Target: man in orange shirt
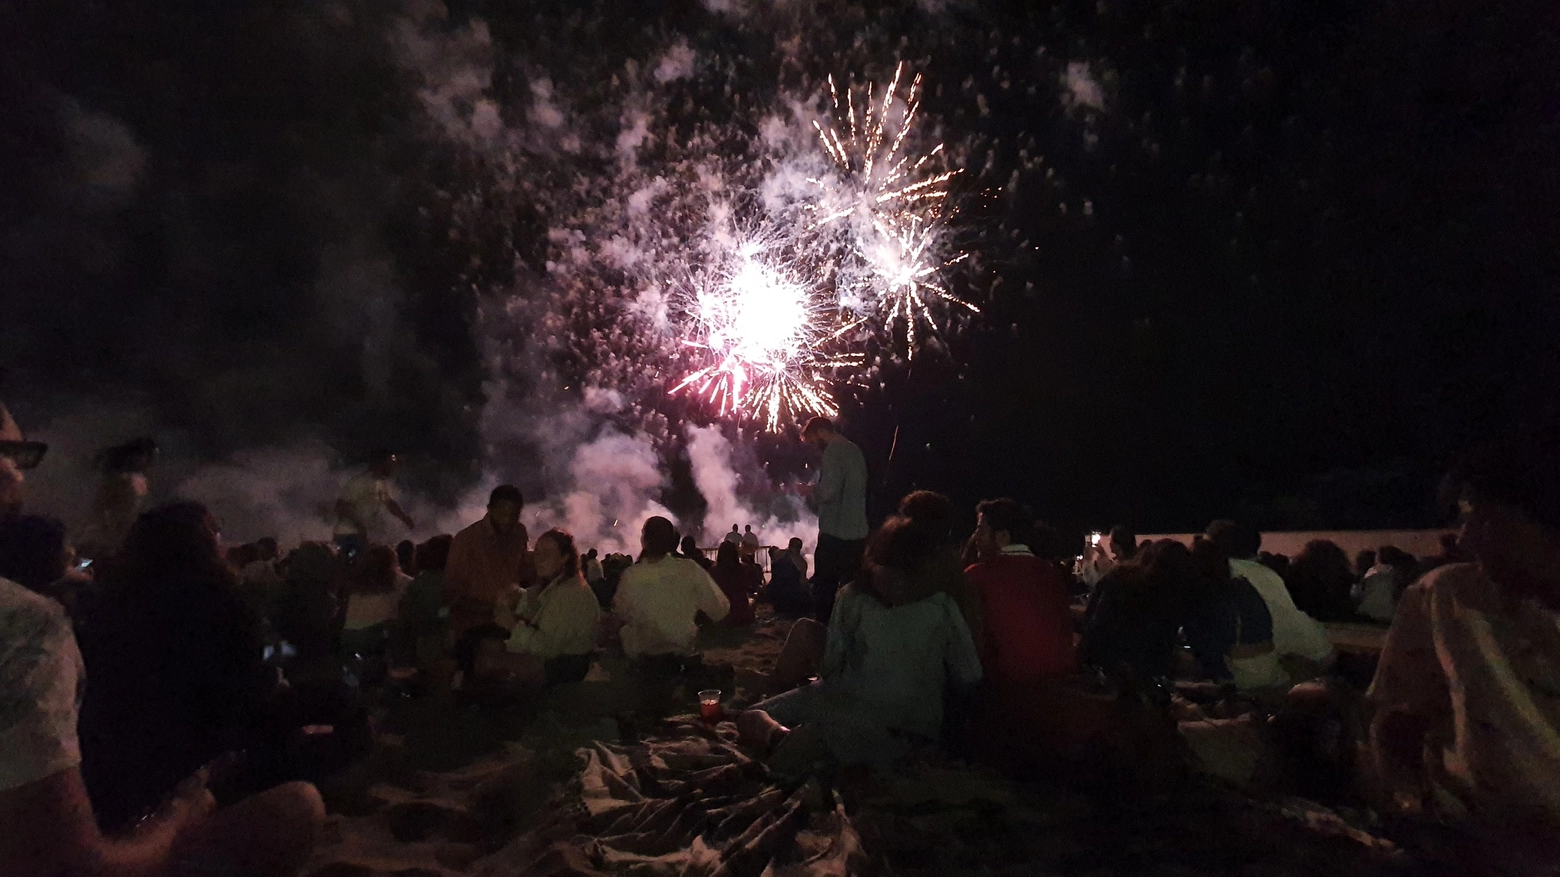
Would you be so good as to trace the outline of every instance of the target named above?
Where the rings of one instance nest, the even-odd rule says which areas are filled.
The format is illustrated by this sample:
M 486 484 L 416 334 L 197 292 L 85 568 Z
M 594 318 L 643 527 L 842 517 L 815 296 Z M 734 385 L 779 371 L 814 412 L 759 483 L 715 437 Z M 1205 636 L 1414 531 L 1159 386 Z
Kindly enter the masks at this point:
M 492 490 L 486 517 L 455 534 L 445 570 L 445 598 L 451 607 L 452 625 L 457 632 L 473 625 L 492 622 L 495 604 L 517 585 L 529 584 L 528 532 L 519 519 L 524 504 L 520 490 L 512 485 L 502 485 Z

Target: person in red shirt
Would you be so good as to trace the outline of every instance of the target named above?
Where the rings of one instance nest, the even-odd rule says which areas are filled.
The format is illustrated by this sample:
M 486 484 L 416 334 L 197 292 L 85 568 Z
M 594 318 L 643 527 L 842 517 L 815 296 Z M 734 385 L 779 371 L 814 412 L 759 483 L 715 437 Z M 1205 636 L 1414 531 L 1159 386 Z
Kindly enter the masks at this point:
M 1032 682 L 1057 678 L 1075 670 L 1069 594 L 1063 578 L 1054 565 L 1035 556 L 1028 544 L 1034 521 L 1026 509 L 1011 499 L 996 499 L 979 504 L 976 538 L 983 543 L 982 560 L 968 567 L 965 573 L 980 595 L 986 630 L 982 660 L 989 680 Z

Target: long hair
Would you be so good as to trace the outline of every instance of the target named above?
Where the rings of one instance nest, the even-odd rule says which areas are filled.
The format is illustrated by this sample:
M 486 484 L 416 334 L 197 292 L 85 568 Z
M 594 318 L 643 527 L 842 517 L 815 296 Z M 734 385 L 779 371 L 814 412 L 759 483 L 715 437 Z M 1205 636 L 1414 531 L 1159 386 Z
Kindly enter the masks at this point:
M 578 578 L 580 574 L 580 557 L 573 535 L 561 529 L 552 528 L 537 537 L 538 543 L 542 539 L 550 539 L 563 557 L 564 567 L 561 575 L 570 578 Z
M 885 605 L 898 605 L 901 601 L 895 591 L 903 591 L 903 583 L 909 574 L 934 559 L 940 546 L 937 534 L 925 526 L 907 517 L 895 516 L 889 518 L 869 540 L 866 548 L 863 568 L 854 585 Z
M 204 505 L 186 501 L 163 505 L 141 515 L 130 529 L 111 566 L 117 581 L 139 587 L 157 587 L 166 582 L 205 580 L 231 584 L 236 579 L 219 550 L 215 520 Z
M 715 564 L 715 568 L 719 570 L 735 571 L 740 570 L 742 562 L 739 551 L 735 543 L 723 541 L 718 548 Z

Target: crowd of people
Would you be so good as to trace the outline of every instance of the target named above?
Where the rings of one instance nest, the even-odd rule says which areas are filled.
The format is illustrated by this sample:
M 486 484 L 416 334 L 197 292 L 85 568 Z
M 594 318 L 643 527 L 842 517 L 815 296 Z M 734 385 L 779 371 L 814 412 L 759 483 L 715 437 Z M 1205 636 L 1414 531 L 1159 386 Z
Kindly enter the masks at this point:
M 137 515 L 117 544 L 81 566 L 64 524 L 26 512 L 17 461 L 38 462 L 7 413 L 0 442 L 9 475 L 0 539 L 0 805 L 0 869 L 42 873 L 208 873 L 291 874 L 307 857 L 324 815 L 313 781 L 365 754 L 374 740 L 360 691 L 393 682 L 436 696 L 529 693 L 586 680 L 604 649 L 651 673 L 680 674 L 698 651 L 701 625 L 752 626 L 758 603 L 792 624 L 763 698 L 737 715 L 738 734 L 780 772 L 806 773 L 822 764 L 886 766 L 937 744 L 1013 771 L 1037 771 L 1115 739 L 1118 761 L 1148 761 L 1154 744 L 1134 716 L 1185 684 L 1263 703 L 1271 714 L 1365 715 L 1353 782 L 1381 808 L 1511 827 L 1560 826 L 1560 472 L 1545 450 L 1521 446 L 1475 457 L 1457 473 L 1466 528 L 1424 562 L 1390 546 L 1351 562 L 1334 543 L 1314 541 L 1292 559 L 1262 553 L 1255 529 L 1218 520 L 1193 540 L 1140 542 L 1126 526 L 1066 557 L 1055 534 L 1014 499 L 982 501 L 969 515 L 935 492 L 912 492 L 875 531 L 866 522 L 866 457 L 826 419 L 813 419 L 802 434 L 822 455 L 819 480 L 808 488 L 820 525 L 810 565 L 801 538 L 764 551 L 752 529 L 733 526 L 712 559 L 664 516 L 644 521 L 637 557 L 586 550 L 560 528 L 532 537 L 521 520 L 524 496 L 510 484 L 492 490 L 484 517 L 456 533 L 389 545 L 388 519 L 413 526 L 391 487 L 398 459 L 383 451 L 342 487 L 332 542 L 307 542 L 284 552 L 273 538 L 223 549 L 218 521 L 200 504 L 176 501 Z M 1367 619 L 1392 624 L 1369 692 L 1350 700 L 1326 623 Z

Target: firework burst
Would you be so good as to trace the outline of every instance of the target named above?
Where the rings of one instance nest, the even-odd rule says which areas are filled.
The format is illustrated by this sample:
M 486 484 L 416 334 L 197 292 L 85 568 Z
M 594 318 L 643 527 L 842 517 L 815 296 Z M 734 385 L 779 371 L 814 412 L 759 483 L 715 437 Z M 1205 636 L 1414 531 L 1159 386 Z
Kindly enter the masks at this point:
M 861 321 L 841 321 L 836 303 L 820 293 L 820 284 L 802 276 L 796 262 L 787 262 L 759 243 L 748 242 L 739 246 L 728 262 L 712 279 L 697 286 L 686 309 L 693 329 L 681 343 L 702 358 L 703 363 L 685 376 L 672 392 L 689 391 L 713 406 L 721 415 L 760 419 L 768 430 L 777 430 L 783 419 L 839 412 L 829 385 L 836 371 L 863 363 L 861 354 L 832 351 L 838 341 Z
M 942 234 L 949 207 L 950 183 L 959 171 L 942 169 L 943 144 L 917 156 L 906 145 L 919 111 L 921 76 L 913 77 L 903 98 L 899 94 L 905 66 L 901 61 L 889 86 L 880 93 L 870 81 L 863 90 L 862 108 L 858 111 L 855 90 L 848 86 L 841 93 L 832 76 L 828 79 L 834 114 L 827 125 L 815 120 L 813 125 L 835 169 L 833 177 L 809 179 L 818 190 L 818 199 L 805 208 L 814 215 L 813 230 L 826 232 L 836 227 L 850 237 L 841 248 L 842 276 L 853 285 L 852 296 L 868 304 L 862 310 L 875 311 L 889 328 L 902 320 L 906 326 L 907 354 L 912 358 L 917 348 L 917 323 L 939 330 L 933 304 L 948 303 L 978 314 L 979 308 L 951 293 L 941 281 L 942 271 L 965 258 L 965 254 L 946 255 Z

